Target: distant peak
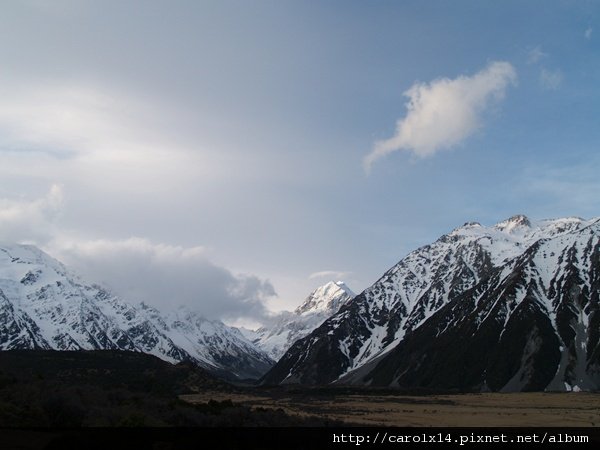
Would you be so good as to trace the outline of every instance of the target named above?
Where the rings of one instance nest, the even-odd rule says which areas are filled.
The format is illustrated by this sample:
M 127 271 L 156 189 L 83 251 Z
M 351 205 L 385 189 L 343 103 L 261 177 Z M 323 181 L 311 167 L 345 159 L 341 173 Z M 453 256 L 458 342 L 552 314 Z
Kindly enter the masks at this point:
M 479 222 L 471 221 L 469 222 L 467 222 L 462 225 L 462 228 L 468 228 L 481 227 L 481 225 Z
M 528 217 L 524 215 L 514 215 L 507 220 L 510 222 L 512 222 L 526 226 L 532 226 Z
M 295 311 L 296 314 L 302 314 L 311 311 L 331 311 L 336 310 L 347 300 L 355 296 L 355 295 L 343 281 L 331 281 L 314 290 L 305 300 L 302 305 L 298 307 Z
M 447 236 L 453 236 L 462 235 L 466 233 L 469 234 L 471 230 L 482 228 L 482 225 L 478 222 L 472 221 L 468 221 L 470 222 L 466 222 L 462 225 L 452 230 Z
M 344 281 L 337 281 L 333 284 L 336 286 L 347 294 L 353 297 L 355 296 L 355 294 L 347 285 Z
M 494 228 L 498 229 L 498 230 L 507 232 L 509 233 L 518 228 L 531 228 L 531 223 L 528 217 L 524 215 L 520 214 L 519 215 L 515 215 L 495 225 Z

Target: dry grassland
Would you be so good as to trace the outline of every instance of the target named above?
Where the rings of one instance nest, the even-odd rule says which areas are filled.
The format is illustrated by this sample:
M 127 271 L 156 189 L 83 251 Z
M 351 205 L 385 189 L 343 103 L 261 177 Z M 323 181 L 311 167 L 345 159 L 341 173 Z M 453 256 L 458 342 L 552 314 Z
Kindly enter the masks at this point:
M 183 400 L 193 403 L 205 403 L 212 399 L 216 401 L 230 400 L 235 403 L 253 407 L 280 408 L 289 414 L 302 416 L 313 415 L 368 426 L 446 426 L 455 427 L 472 426 L 513 427 L 526 426 L 547 427 L 566 426 L 571 427 L 600 426 L 600 393 L 496 393 L 414 396 L 387 394 L 350 394 L 326 395 L 260 391 L 249 390 L 235 393 L 211 392 L 180 396 Z

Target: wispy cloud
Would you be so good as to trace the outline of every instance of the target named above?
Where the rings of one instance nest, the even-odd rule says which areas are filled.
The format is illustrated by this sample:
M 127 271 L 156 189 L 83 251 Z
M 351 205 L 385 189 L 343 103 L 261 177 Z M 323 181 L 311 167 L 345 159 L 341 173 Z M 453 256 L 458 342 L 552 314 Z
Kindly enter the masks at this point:
M 590 40 L 592 36 L 593 30 L 593 28 L 592 27 L 588 27 L 585 32 L 584 35 L 587 40 Z
M 562 72 L 558 69 L 554 70 L 550 70 L 543 68 L 540 73 L 540 83 L 542 87 L 547 90 L 554 90 L 558 89 L 563 80 L 563 76 Z
M 542 67 L 539 73 L 539 81 L 542 88 L 546 90 L 557 90 L 563 80 L 563 73 L 560 69 L 552 70 Z M 540 46 L 536 46 L 529 51 L 527 62 L 529 64 L 537 64 L 541 61 L 549 56 L 548 53 L 543 52 Z M 586 32 L 586 38 L 587 36 L 587 30 Z
M 533 48 L 528 52 L 527 64 L 535 64 L 537 63 L 544 58 L 548 56 L 548 54 L 542 51 L 541 46 L 537 46 Z
M 74 158 L 113 163 L 136 164 L 145 161 L 159 159 L 167 154 L 172 155 L 179 149 L 155 131 L 153 120 L 158 116 L 155 106 L 115 91 L 94 86 L 64 84 L 39 87 L 29 85 L 16 87 L 11 91 L 0 89 L 3 100 L 0 106 L 0 127 L 3 144 L 22 149 L 47 149 L 54 152 L 68 153 Z
M 460 76 L 454 79 L 443 78 L 427 83 L 416 83 L 403 94 L 410 99 L 406 106 L 408 111 L 406 116 L 397 122 L 395 135 L 389 139 L 376 142 L 372 150 L 364 159 L 365 170 L 369 172 L 373 163 L 377 160 L 395 151 L 406 150 L 419 157 L 431 156 L 440 150 L 452 147 L 462 142 L 481 126 L 483 113 L 492 100 L 500 100 L 504 97 L 507 86 L 516 83 L 517 77 L 516 71 L 510 63 L 497 61 L 491 63 L 484 69 L 472 76 Z
M 179 111 L 171 111 L 170 106 L 108 86 L 88 84 L 51 84 L 40 86 L 29 83 L 6 85 L 0 84 L 0 153 L 2 160 L 0 175 L 20 176 L 50 181 L 59 180 L 66 185 L 71 182 L 111 193 L 154 192 L 183 181 L 208 183 L 231 171 L 218 148 L 210 148 L 188 128 L 177 128 Z
M 332 280 L 336 281 L 343 280 L 349 276 L 352 272 L 340 271 L 330 270 L 322 271 L 311 273 L 308 278 L 311 279 L 325 279 Z

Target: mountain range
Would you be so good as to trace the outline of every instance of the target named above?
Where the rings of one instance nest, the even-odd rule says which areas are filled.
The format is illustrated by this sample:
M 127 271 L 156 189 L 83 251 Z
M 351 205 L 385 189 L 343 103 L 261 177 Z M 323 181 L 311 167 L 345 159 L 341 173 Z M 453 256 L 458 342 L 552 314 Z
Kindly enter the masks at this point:
M 147 353 L 170 362 L 191 361 L 215 374 L 234 379 L 258 378 L 274 363 L 271 359 L 246 339 L 239 331 L 220 322 L 208 320 L 186 308 L 177 308 L 165 314 L 143 303 L 132 305 L 100 285 L 88 283 L 72 271 L 34 246 L 24 245 L 2 245 L 0 249 L 0 350 L 24 349 L 83 350 L 126 350 Z
M 105 287 L 87 281 L 39 249 L 29 245 L 0 245 L 0 350 L 27 349 L 54 350 L 124 350 L 147 353 L 170 362 L 189 361 L 221 377 L 237 380 L 261 378 L 261 384 L 298 384 L 311 385 L 337 384 L 473 391 L 563 391 L 600 389 L 600 219 L 567 218 L 533 221 L 520 214 L 490 227 L 470 221 L 407 255 L 357 296 L 342 282 L 331 282 L 314 290 L 296 310 L 273 315 L 258 331 L 240 330 L 206 318 L 184 306 L 164 312 L 148 305 L 128 303 Z
M 230 379 L 257 379 L 266 372 L 294 341 L 309 333 L 335 312 L 355 294 L 342 282 L 330 282 L 312 292 L 294 312 L 285 311 L 270 318 L 267 324 L 256 331 L 244 330 L 228 326 L 217 320 L 209 320 L 189 308 L 179 307 L 163 312 L 144 303 L 132 304 L 114 294 L 106 287 L 84 281 L 79 275 L 39 249 L 30 245 L 1 245 L 0 250 L 0 350 L 38 349 L 43 350 L 127 350 L 146 353 L 170 362 L 191 361 L 219 376 Z
M 307 384 L 342 384 L 487 391 L 578 390 L 597 390 L 600 386 L 600 314 L 598 305 L 600 290 L 600 219 L 567 218 L 532 222 L 526 216 L 518 215 L 490 227 L 474 222 L 466 223 L 430 244 L 413 251 L 391 268 L 376 282 L 343 306 L 311 333 L 294 343 L 262 380 L 264 384 L 296 383 Z

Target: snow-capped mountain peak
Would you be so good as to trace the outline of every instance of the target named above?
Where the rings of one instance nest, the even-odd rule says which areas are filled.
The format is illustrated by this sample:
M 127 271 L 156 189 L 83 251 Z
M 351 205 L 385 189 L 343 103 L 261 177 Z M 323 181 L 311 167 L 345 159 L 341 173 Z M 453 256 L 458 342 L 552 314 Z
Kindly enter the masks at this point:
M 350 301 L 355 295 L 349 287 L 342 281 L 331 281 L 314 290 L 294 312 L 288 311 L 281 312 L 275 316 L 263 327 L 255 331 L 244 331 L 245 335 L 257 346 L 267 352 L 272 359 L 277 360 L 297 341 L 310 333 L 332 315 L 336 313 L 342 306 Z
M 524 231 L 530 228 L 532 224 L 528 217 L 524 215 L 516 215 L 507 219 L 496 224 L 493 228 L 497 229 L 506 233 L 511 233 L 520 231 Z
M 319 287 L 312 292 L 298 308 L 296 308 L 295 313 L 300 315 L 303 314 L 318 312 L 323 312 L 331 314 L 337 311 L 342 305 L 346 301 L 350 298 L 356 296 L 347 286 L 343 281 L 331 281 Z

